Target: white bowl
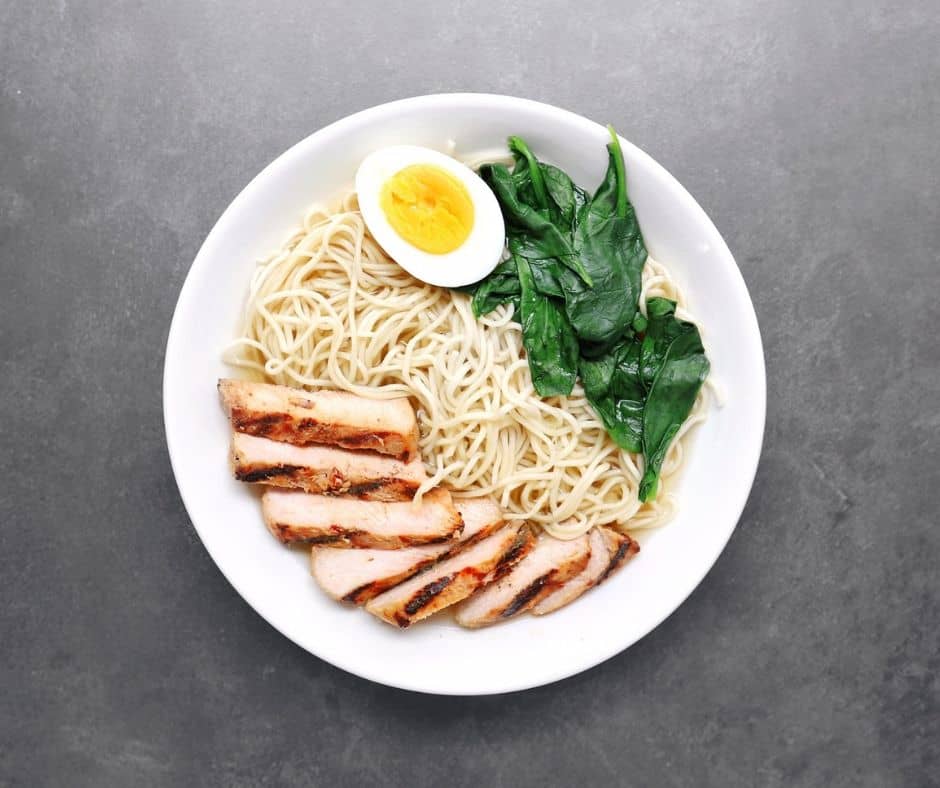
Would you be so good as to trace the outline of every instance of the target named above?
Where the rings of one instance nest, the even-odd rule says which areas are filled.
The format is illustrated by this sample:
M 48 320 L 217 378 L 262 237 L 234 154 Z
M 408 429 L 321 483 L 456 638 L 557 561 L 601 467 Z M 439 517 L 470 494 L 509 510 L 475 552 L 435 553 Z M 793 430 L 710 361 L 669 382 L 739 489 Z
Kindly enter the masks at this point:
M 623 650 L 648 633 L 680 605 L 704 577 L 728 541 L 745 504 L 758 463 L 765 418 L 765 370 L 758 324 L 744 281 L 726 244 L 700 206 L 664 168 L 630 143 L 623 142 L 630 194 L 651 254 L 670 268 L 688 295 L 691 310 L 701 322 L 715 378 L 727 398 L 698 430 L 678 488 L 680 511 L 674 520 L 647 539 L 639 556 L 611 580 L 567 608 L 544 618 L 525 616 L 483 630 L 466 632 L 447 620 L 432 620 L 402 631 L 332 601 L 319 591 L 309 574 L 307 553 L 283 548 L 265 531 L 255 492 L 232 479 L 227 460 L 229 428 L 217 400 L 216 380 L 232 373 L 220 360 L 220 351 L 236 332 L 254 261 L 277 248 L 299 223 L 305 207 L 349 185 L 363 156 L 383 145 L 412 144 L 441 148 L 452 138 L 462 153 L 501 148 L 510 133 L 525 138 L 539 157 L 565 168 L 580 185 L 592 190 L 605 170 L 607 133 L 603 126 L 566 111 L 532 101 L 493 95 L 454 94 L 418 97 L 378 106 L 338 121 L 298 143 L 262 171 L 228 207 L 203 244 L 184 283 L 169 333 L 164 374 L 164 414 L 170 458 L 184 504 L 208 552 L 238 593 L 275 628 L 313 654 L 352 673 L 388 685 L 425 692 L 462 695 L 500 693 L 546 684 L 585 670 Z

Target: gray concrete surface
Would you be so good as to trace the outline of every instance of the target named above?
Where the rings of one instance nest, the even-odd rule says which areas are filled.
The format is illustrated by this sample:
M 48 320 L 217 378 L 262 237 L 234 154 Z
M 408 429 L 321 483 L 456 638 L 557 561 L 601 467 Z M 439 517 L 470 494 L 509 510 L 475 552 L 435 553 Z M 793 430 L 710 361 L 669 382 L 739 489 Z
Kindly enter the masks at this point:
M 938 525 L 940 409 L 938 278 L 940 149 L 940 16 L 935 2 L 868 3 L 789 0 L 615 4 L 420 2 L 398 5 L 331 2 L 0 2 L 0 403 L 3 409 L 0 505 L 0 784 L 12 786 L 351 785 L 923 786 L 940 784 Z M 294 647 L 241 602 L 202 549 L 178 498 L 164 444 L 161 410 L 162 351 L 177 293 L 199 244 L 227 203 L 264 164 L 310 131 L 360 108 L 407 95 L 458 89 L 532 96 L 610 122 L 667 166 L 697 197 L 726 237 L 750 286 L 764 333 L 770 381 L 766 444 L 752 497 L 730 545 L 702 586 L 674 616 L 638 645 L 590 672 L 553 686 L 506 697 L 455 700 L 392 691 L 345 674 Z

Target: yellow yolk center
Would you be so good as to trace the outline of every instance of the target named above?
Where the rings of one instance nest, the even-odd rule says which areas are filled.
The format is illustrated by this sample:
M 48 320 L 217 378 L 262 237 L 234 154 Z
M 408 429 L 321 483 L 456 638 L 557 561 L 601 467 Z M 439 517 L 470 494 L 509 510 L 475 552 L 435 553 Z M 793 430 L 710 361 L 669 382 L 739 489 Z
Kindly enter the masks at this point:
M 390 225 L 405 240 L 422 251 L 434 254 L 446 254 L 459 248 L 470 234 L 474 221 L 474 207 L 468 190 L 458 179 L 440 167 L 427 164 L 413 164 L 401 170 L 383 183 L 380 195 L 380 205 Z

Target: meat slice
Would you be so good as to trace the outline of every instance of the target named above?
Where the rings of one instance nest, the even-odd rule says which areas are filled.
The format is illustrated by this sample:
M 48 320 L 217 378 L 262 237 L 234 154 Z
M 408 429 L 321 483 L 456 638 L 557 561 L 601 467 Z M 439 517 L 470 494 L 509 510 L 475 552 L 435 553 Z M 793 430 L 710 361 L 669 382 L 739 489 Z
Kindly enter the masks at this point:
M 631 558 L 639 552 L 641 546 L 633 539 L 627 535 L 608 527 L 601 527 L 600 530 L 606 542 L 610 555 L 610 561 L 604 572 L 597 582 L 602 582 L 619 569 Z
M 507 526 L 480 540 L 405 582 L 386 591 L 367 603 L 365 609 L 385 621 L 403 628 L 464 599 L 482 586 L 500 566 L 509 565 L 518 560 L 531 549 L 533 538 L 527 526 L 516 524 Z
M 313 576 L 324 591 L 336 599 L 361 605 L 384 591 L 416 574 L 444 556 L 464 547 L 469 541 L 484 538 L 504 523 L 501 508 L 491 498 L 474 499 L 456 499 L 454 503 L 463 520 L 463 527 L 459 542 L 420 546 L 395 550 L 371 549 L 344 549 L 332 547 L 320 547 L 312 549 L 311 568 Z
M 491 498 L 480 497 L 482 498 L 468 498 L 454 499 L 454 503 L 463 521 L 464 526 L 460 537 L 462 541 L 468 541 L 475 538 L 482 538 L 488 535 L 504 524 L 503 511 L 497 502 Z
M 361 605 L 388 589 L 420 572 L 454 547 L 451 543 L 396 549 L 345 549 L 330 547 L 316 547 L 311 552 L 311 571 L 316 581 L 325 592 L 335 599 Z
M 424 496 L 420 505 L 412 501 L 388 503 L 312 494 L 296 491 L 268 489 L 262 497 L 262 512 L 269 530 L 283 543 L 335 544 L 350 547 L 378 547 L 388 549 L 450 541 L 458 537 L 462 528 L 462 519 L 454 506 L 449 492 L 442 489 L 433 490 Z
M 236 431 L 302 446 L 313 444 L 328 444 L 350 449 L 367 449 L 402 459 L 417 455 L 418 430 L 414 410 L 406 398 L 375 400 L 340 391 L 324 389 L 312 392 L 276 385 L 233 379 L 221 379 L 218 384 L 223 408 Z
M 598 528 L 593 528 L 589 533 L 589 542 L 591 553 L 588 563 L 580 573 L 573 577 L 556 590 L 543 598 L 531 608 L 531 612 L 536 615 L 543 615 L 554 611 L 570 603 L 596 584 L 602 577 L 610 564 L 611 556 L 606 540 Z
M 530 608 L 583 570 L 590 558 L 591 548 L 586 534 L 572 540 L 560 540 L 543 533 L 538 539 L 533 549 L 506 574 L 485 587 L 459 607 L 456 614 L 457 623 L 466 627 L 480 627 L 515 615 Z
M 235 431 L 232 436 L 231 460 L 236 480 L 247 482 L 258 482 L 273 486 L 299 488 L 315 493 L 347 495 L 371 501 L 393 501 L 410 500 L 427 476 L 423 465 L 418 457 L 407 463 L 377 454 L 317 446 L 300 447 Z

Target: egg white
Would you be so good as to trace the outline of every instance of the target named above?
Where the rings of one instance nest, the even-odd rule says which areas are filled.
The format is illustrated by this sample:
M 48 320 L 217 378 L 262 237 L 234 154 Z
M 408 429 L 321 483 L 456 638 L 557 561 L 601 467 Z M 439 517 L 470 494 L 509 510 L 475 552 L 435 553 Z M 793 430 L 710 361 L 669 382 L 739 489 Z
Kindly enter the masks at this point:
M 429 284 L 448 287 L 458 287 L 479 281 L 490 273 L 502 258 L 505 242 L 505 227 L 498 201 L 483 180 L 470 168 L 445 154 L 424 147 L 403 145 L 384 148 L 371 153 L 363 160 L 356 174 L 355 184 L 362 216 L 371 234 L 386 253 L 411 275 Z M 469 235 L 460 247 L 449 253 L 433 254 L 419 249 L 401 237 L 389 223 L 380 204 L 381 187 L 391 177 L 404 168 L 415 164 L 427 164 L 439 167 L 457 178 L 467 190 L 474 207 L 474 223 Z

